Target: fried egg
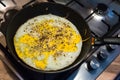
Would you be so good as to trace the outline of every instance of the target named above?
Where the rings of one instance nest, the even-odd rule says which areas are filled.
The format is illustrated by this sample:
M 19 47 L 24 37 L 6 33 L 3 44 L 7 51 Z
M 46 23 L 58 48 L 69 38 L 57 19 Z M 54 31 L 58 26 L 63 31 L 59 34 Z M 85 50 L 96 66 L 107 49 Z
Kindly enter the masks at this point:
M 19 28 L 16 32 L 15 36 L 14 37 L 14 44 L 16 52 L 18 56 L 23 62 L 32 67 L 36 69 L 48 71 L 55 70 L 59 70 L 64 68 L 72 64 L 80 54 L 82 46 L 82 38 L 79 32 L 75 26 L 74 24 L 73 24 L 68 20 L 62 17 L 51 14 L 47 14 L 45 15 L 41 15 L 28 20 L 22 25 Z

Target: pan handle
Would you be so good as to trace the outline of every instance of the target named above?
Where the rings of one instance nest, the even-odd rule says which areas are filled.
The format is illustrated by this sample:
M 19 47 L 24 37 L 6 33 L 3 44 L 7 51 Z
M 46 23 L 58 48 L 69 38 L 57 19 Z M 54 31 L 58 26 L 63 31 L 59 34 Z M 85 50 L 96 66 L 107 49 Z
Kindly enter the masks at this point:
M 115 44 L 120 45 L 120 37 L 118 37 L 112 38 L 114 37 L 111 38 L 107 37 L 109 38 L 96 39 L 93 45 L 96 45 L 94 46 L 98 45 L 111 44 Z
M 8 10 L 8 11 L 4 13 L 4 20 L 5 18 L 4 23 L 3 21 L 0 26 L 0 30 L 6 37 L 6 33 L 7 27 L 12 19 L 18 11 L 17 9 L 10 9 L 12 10 Z M 11 26 L 11 28 L 12 28 L 12 27 Z

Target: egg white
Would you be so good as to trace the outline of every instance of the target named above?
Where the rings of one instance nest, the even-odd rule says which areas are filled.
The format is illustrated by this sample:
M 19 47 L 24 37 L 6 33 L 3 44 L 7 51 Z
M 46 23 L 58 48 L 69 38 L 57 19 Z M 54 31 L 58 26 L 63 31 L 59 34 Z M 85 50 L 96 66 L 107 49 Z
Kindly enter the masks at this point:
M 64 22 L 70 25 L 70 27 L 71 27 L 75 30 L 77 34 L 80 34 L 78 30 L 77 29 L 74 24 L 73 24 L 68 20 L 64 18 L 51 14 L 46 14 L 48 15 L 42 15 L 35 17 L 31 19 L 30 19 L 22 25 L 20 26 L 16 33 L 14 37 L 14 43 L 17 42 L 20 37 L 28 33 L 30 33 L 32 26 L 29 25 L 38 21 L 40 21 L 52 19 L 56 20 L 58 22 L 55 22 L 51 25 L 57 25 L 58 27 L 61 26 L 61 22 Z M 50 70 L 58 70 L 68 66 L 73 63 L 80 54 L 82 46 L 82 40 L 80 40 L 80 41 L 77 45 L 78 48 L 77 51 L 73 52 L 69 52 L 65 53 L 65 52 L 61 55 L 56 58 L 56 59 L 55 61 L 53 56 L 49 56 L 48 60 L 47 61 L 47 65 L 45 69 L 45 70 L 49 71 Z M 37 68 L 31 58 L 26 58 L 22 59 L 25 63 L 32 67 Z M 35 37 L 39 37 L 41 35 L 35 32 L 31 35 L 37 36 Z M 40 59 L 44 56 L 37 56 L 38 59 Z M 21 48 L 22 50 L 22 45 Z M 35 25 L 34 23 L 33 25 Z

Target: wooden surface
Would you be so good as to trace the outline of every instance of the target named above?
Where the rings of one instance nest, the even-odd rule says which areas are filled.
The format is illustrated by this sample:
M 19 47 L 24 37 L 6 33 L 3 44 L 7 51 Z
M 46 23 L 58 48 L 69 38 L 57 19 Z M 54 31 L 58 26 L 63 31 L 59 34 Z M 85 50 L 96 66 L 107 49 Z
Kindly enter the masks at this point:
M 7 70 L 6 70 L 4 65 L 3 64 L 1 60 L 0 61 L 0 80 L 13 80 L 11 76 L 9 75 Z
M 120 54 L 111 64 L 98 78 L 97 80 L 114 80 L 114 78 L 118 75 L 116 74 L 120 73 Z
M 7 71 L 5 65 L 3 63 L 1 59 L 1 56 L 2 58 L 5 58 L 2 51 L 0 50 L 0 80 L 13 80 L 12 77 L 10 74 L 12 74 L 12 73 L 8 72 L 8 70 Z M 1 34 L 0 34 L 0 43 L 3 44 L 5 46 L 6 44 L 4 36 L 1 36 Z M 9 74 L 10 73 L 10 74 Z

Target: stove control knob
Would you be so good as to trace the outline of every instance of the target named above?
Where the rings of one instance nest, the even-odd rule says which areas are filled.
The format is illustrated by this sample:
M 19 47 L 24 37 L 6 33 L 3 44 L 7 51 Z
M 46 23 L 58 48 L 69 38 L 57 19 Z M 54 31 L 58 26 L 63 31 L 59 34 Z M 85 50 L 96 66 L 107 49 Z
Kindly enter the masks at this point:
M 108 51 L 112 51 L 116 49 L 117 47 L 117 45 L 109 44 L 110 45 L 106 45 L 106 47 Z
M 97 55 L 97 58 L 102 61 L 102 60 L 106 60 L 108 56 L 107 51 L 105 49 L 101 49 Z
M 87 65 L 87 69 L 90 70 L 95 70 L 100 67 L 100 63 L 98 61 L 94 56 L 90 61 L 88 61 Z

